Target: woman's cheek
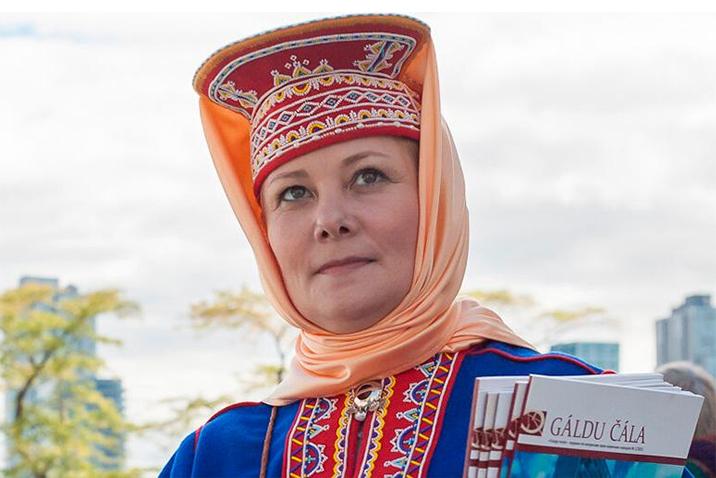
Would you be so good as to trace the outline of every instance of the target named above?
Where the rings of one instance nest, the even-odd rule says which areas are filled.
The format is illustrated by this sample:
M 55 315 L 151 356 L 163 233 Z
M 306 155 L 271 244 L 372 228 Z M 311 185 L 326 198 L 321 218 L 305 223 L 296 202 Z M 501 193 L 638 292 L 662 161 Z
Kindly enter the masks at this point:
M 273 228 L 270 234 L 270 242 L 278 261 L 285 278 L 289 280 L 299 273 L 301 258 L 305 256 L 307 244 L 307 227 L 305 218 L 302 219 L 294 210 L 293 212 L 282 212 L 276 216 L 273 224 Z

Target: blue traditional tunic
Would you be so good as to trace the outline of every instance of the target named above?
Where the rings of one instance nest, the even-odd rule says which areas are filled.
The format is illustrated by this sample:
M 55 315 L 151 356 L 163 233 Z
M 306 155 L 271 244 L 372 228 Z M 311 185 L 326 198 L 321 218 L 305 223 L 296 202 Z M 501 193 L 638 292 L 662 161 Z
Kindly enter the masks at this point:
M 530 374 L 563 375 L 598 374 L 601 370 L 569 355 L 556 353 L 544 354 L 494 341 L 489 341 L 457 353 L 440 353 L 424 363 L 383 380 L 385 402 L 382 408 L 368 414 L 364 421 L 356 421 L 349 411 L 349 395 L 305 399 L 277 409 L 269 446 L 266 476 L 279 478 L 368 477 L 462 477 L 467 447 L 470 411 L 475 377 Z M 262 452 L 273 407 L 263 403 L 238 403 L 221 410 L 204 425 L 185 438 L 160 474 L 160 478 L 258 478 L 260 473 Z

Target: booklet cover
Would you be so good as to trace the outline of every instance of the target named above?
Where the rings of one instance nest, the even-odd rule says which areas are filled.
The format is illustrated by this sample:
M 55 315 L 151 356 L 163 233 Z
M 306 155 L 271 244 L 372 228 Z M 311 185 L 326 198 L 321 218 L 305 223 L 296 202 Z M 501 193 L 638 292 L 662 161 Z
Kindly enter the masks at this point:
M 498 473 L 499 478 L 508 478 L 511 463 L 514 450 L 514 445 L 519 429 L 527 387 L 529 381 L 527 377 L 515 381 L 512 398 L 512 402 L 506 440 Z M 645 388 L 675 391 L 679 389 L 663 381 L 663 376 L 658 373 L 630 373 L 626 374 L 612 374 L 575 376 L 567 377 L 574 380 L 580 380 L 603 383 L 608 383 Z
M 470 478 L 521 478 L 526 477 L 557 478 L 681 477 L 689 447 L 703 399 L 663 381 L 661 374 L 655 373 L 612 374 L 560 377 L 529 376 L 509 377 L 479 377 L 475 383 L 464 475 Z M 628 427 L 642 420 L 642 427 L 667 438 L 660 443 Z M 608 442 L 602 429 L 611 418 L 613 422 L 616 444 Z M 663 428 L 670 430 L 678 429 L 680 434 L 663 435 Z M 641 406 L 641 401 L 648 402 L 649 406 Z M 556 425 L 554 430 L 545 427 Z M 631 443 L 640 440 L 645 443 Z
M 503 476 L 511 478 L 531 478 L 537 476 L 548 478 L 650 478 L 681 478 L 703 399 L 704 398 L 669 386 L 643 388 L 558 377 L 530 376 L 517 429 L 512 458 L 505 475 L 504 467 L 500 470 Z
M 497 392 L 497 402 L 495 408 L 494 421 L 491 432 L 489 436 L 489 450 L 486 475 L 487 478 L 498 478 L 501 462 L 507 439 L 507 430 L 511 408 L 513 391 L 506 391 L 504 392 Z
M 509 420 L 506 432 L 506 436 L 505 445 L 502 456 L 499 473 L 500 478 L 507 478 L 509 471 L 514 449 L 515 440 L 518 432 L 528 383 L 528 379 L 516 381 L 512 393 Z
M 512 390 L 516 380 L 527 378 L 524 376 L 501 376 L 497 377 L 482 377 L 475 381 L 471 411 L 470 422 L 471 426 L 468 435 L 466 458 L 464 466 L 464 478 L 485 478 L 487 471 L 487 459 L 489 455 L 491 441 L 485 432 L 485 419 L 487 408 L 487 393 Z M 488 415 L 494 415 L 494 398 Z

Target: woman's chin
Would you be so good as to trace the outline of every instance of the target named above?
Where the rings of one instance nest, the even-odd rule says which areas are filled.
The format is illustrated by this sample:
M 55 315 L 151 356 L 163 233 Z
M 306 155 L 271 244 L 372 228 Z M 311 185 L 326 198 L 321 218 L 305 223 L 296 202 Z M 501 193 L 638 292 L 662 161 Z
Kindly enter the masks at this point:
M 378 262 L 359 267 L 343 270 L 336 274 L 314 275 L 308 294 L 296 294 L 304 299 L 299 306 L 303 316 L 325 330 L 340 334 L 352 333 L 369 328 L 381 320 L 397 307 L 409 289 L 410 277 L 402 278 L 393 274 L 386 274 Z M 398 286 L 404 284 L 403 288 Z
M 385 283 L 377 278 L 375 273 L 371 273 L 369 265 L 352 270 L 345 271 L 335 274 L 319 274 L 314 277 L 311 286 L 311 296 L 320 300 L 325 307 L 327 301 L 334 301 L 340 303 L 348 303 L 352 306 L 359 302 L 364 302 L 372 296 L 383 293 L 386 289 L 391 287 L 391 284 L 385 284 L 385 287 L 377 287 L 377 284 Z M 340 306 L 344 309 L 348 308 Z
M 369 297 L 364 297 L 362 293 L 358 298 L 353 290 L 353 295 L 342 300 L 338 297 L 333 297 L 329 306 L 326 300 L 318 301 L 319 307 L 315 308 L 318 313 L 313 321 L 317 325 L 328 331 L 339 334 L 351 333 L 366 329 L 378 322 L 388 313 L 383 310 L 389 311 L 393 307 L 387 307 L 384 301 L 369 300 Z M 309 312 L 306 317 L 310 318 L 312 314 Z

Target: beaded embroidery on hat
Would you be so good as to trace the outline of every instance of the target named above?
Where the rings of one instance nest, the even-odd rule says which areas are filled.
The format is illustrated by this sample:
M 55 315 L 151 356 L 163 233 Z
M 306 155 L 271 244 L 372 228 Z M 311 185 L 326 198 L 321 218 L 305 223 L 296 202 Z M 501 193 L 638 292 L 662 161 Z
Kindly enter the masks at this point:
M 253 43 L 242 51 L 240 42 L 216 53 L 199 71 L 202 92 L 214 102 L 246 117 L 250 123 L 250 152 L 252 180 L 257 194 L 261 183 L 271 170 L 296 156 L 338 141 L 364 136 L 386 134 L 419 139 L 420 125 L 420 96 L 399 78 L 402 69 L 427 31 L 427 27 L 413 19 L 367 16 L 354 25 L 336 18 L 304 25 L 307 30 L 293 34 L 290 28 L 274 32 L 252 38 Z M 221 53 L 233 48 L 236 53 Z

